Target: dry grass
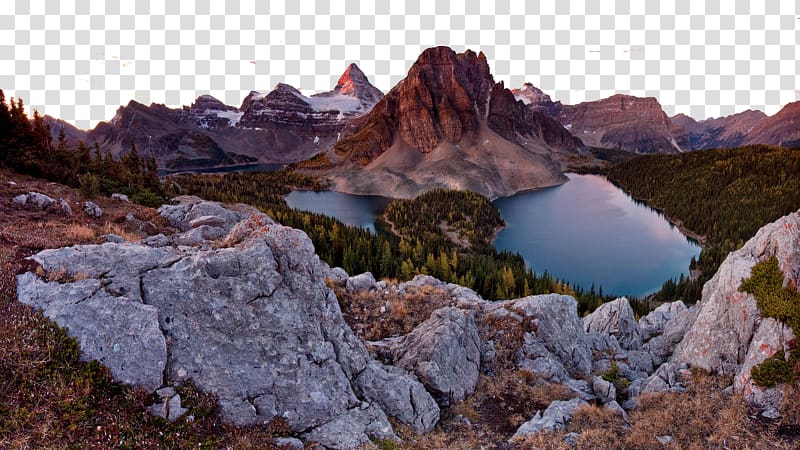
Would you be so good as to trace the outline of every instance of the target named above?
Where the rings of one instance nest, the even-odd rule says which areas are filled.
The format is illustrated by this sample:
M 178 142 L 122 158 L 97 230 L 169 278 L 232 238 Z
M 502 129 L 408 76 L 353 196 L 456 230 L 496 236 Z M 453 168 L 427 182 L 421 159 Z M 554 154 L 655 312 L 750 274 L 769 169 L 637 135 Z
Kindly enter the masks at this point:
M 64 235 L 66 239 L 78 243 L 92 242 L 97 236 L 95 229 L 87 225 L 79 224 L 68 224 L 64 229 Z
M 134 232 L 130 231 L 123 226 L 119 224 L 111 222 L 106 222 L 100 229 L 102 235 L 113 234 L 119 236 L 129 242 L 134 242 L 140 240 L 142 236 Z
M 644 394 L 640 397 L 641 407 L 630 412 L 627 422 L 612 412 L 597 406 L 582 407 L 576 413 L 566 431 L 554 433 L 544 433 L 529 438 L 519 444 L 521 448 L 564 448 L 563 437 L 568 432 L 580 433 L 578 448 L 606 449 L 766 449 L 798 449 L 800 445 L 796 428 L 792 429 L 790 423 L 797 421 L 795 396 L 783 409 L 783 419 L 770 423 L 751 413 L 741 397 L 737 395 L 727 396 L 719 388 L 720 380 L 697 371 L 693 375 L 688 391 L 684 394 L 672 393 Z M 664 445 L 657 440 L 657 436 L 672 436 L 672 441 Z
M 445 306 L 451 305 L 455 302 L 450 295 L 442 289 L 429 286 L 424 286 L 420 288 L 408 288 L 404 296 L 389 290 L 389 294 L 379 291 L 353 293 L 333 285 L 345 320 L 360 339 L 371 341 L 409 333 L 421 323 L 428 319 L 433 311 Z

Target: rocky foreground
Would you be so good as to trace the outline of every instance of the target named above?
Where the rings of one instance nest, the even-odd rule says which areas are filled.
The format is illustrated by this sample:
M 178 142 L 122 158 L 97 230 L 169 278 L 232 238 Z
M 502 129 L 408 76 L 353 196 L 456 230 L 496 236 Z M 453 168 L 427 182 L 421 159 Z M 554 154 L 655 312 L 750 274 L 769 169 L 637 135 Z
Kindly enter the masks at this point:
M 303 232 L 281 225 L 248 206 L 229 207 L 184 196 L 158 210 L 180 233 L 152 236 L 141 241 L 76 246 L 40 252 L 32 257 L 41 269 L 17 277 L 18 300 L 38 308 L 77 339 L 86 359 L 96 359 L 108 367 L 115 379 L 158 392 L 164 401 L 152 410 L 173 421 L 186 413 L 172 387 L 191 381 L 202 390 L 217 394 L 223 419 L 239 425 L 262 424 L 280 416 L 296 437 L 331 448 L 355 448 L 375 440 L 399 440 L 389 417 L 420 434 L 429 432 L 442 417 L 440 412 L 471 396 L 482 377 L 492 377 L 493 362 L 504 352 L 511 354 L 516 369 L 534 375 L 525 382 L 566 387 L 572 400 L 554 401 L 523 421 L 509 441 L 513 445 L 544 432 L 564 429 L 582 404 L 597 404 L 624 418 L 637 408 L 641 393 L 685 390 L 692 367 L 734 378 L 724 389 L 740 394 L 770 417 L 779 414 L 784 388 L 762 389 L 752 382 L 749 369 L 781 350 L 791 350 L 796 340 L 789 329 L 772 319 L 762 319 L 752 296 L 738 290 L 754 264 L 775 255 L 789 283 L 800 282 L 800 213 L 791 214 L 765 227 L 740 250 L 731 254 L 704 289 L 702 301 L 690 308 L 680 302 L 663 305 L 637 321 L 625 297 L 606 304 L 587 317 L 579 318 L 573 297 L 551 294 L 498 302 L 485 301 L 469 289 L 423 276 L 402 284 L 388 284 L 367 274 L 350 277 L 339 268 L 331 269 L 315 255 L 312 243 Z M 335 290 L 348 295 L 399 293 L 434 289 L 446 300 L 409 333 L 363 342 L 345 321 Z M 519 339 L 507 339 L 511 329 L 519 330 Z M 569 435 L 568 444 L 581 438 Z

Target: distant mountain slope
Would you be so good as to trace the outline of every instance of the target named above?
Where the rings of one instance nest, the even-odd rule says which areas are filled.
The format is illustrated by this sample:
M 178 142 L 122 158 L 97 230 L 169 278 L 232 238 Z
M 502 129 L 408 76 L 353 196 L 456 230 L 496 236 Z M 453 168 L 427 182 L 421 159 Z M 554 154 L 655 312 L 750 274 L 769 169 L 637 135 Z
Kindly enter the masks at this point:
M 758 122 L 748 134 L 745 143 L 750 144 L 761 143 L 784 146 L 785 147 L 800 147 L 800 101 L 788 104 L 777 113 Z
M 435 47 L 423 52 L 404 78 L 366 115 L 352 122 L 330 155 L 339 165 L 331 174 L 336 189 L 348 192 L 406 197 L 437 187 L 473 190 L 492 197 L 564 182 L 557 156 L 578 153 L 583 145 L 556 122 L 540 112 L 527 110 L 502 83 L 495 83 L 484 55 L 468 51 L 458 54 L 446 47 Z
M 108 151 L 117 156 L 126 153 L 134 143 L 141 155 L 156 157 L 160 168 L 171 170 L 189 170 L 250 163 L 293 162 L 303 160 L 334 144 L 342 130 L 349 121 L 368 112 L 382 96 L 355 64 L 350 64 L 332 91 L 306 96 L 291 86 L 279 84 L 269 93 L 252 92 L 245 98 L 240 108 L 227 105 L 209 95 L 202 95 L 190 106 L 174 109 L 158 104 L 145 105 L 132 101 L 118 109 L 116 115 L 109 122 L 101 122 L 93 130 L 84 131 L 52 118 L 48 118 L 54 138 L 64 128 L 68 141 L 75 143 L 81 139 L 90 144 L 97 142 L 103 151 Z
M 683 114 L 679 114 L 670 118 L 673 125 L 684 130 L 688 139 L 688 148 L 694 150 L 717 148 L 731 148 L 743 145 L 749 132 L 760 122 L 767 117 L 762 111 L 747 110 L 739 113 L 724 117 L 696 121 L 692 118 Z

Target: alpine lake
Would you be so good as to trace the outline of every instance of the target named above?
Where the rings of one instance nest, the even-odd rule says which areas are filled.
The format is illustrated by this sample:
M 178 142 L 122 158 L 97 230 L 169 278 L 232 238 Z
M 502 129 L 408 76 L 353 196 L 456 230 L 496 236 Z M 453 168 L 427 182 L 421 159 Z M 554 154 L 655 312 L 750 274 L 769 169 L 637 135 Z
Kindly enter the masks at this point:
M 701 249 L 697 242 L 683 234 L 659 212 L 633 199 L 603 176 L 570 174 L 568 183 L 553 187 L 520 193 L 493 201 L 507 224 L 494 241 L 495 248 L 520 253 L 530 268 L 538 273 L 545 272 L 588 289 L 592 284 L 609 294 L 643 296 L 658 290 L 666 279 L 687 275 L 691 258 L 699 255 Z M 285 198 L 290 207 L 331 216 L 349 225 L 362 227 L 375 231 L 375 222 L 391 199 L 385 197 L 352 195 L 336 192 L 293 191 Z

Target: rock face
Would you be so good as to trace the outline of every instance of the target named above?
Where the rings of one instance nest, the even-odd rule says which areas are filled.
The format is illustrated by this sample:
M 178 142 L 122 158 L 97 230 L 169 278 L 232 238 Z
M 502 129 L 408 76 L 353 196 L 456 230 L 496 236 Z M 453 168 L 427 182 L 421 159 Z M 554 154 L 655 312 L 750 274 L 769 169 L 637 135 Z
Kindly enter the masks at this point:
M 756 144 L 760 143 L 790 147 L 796 147 L 800 146 L 800 101 L 788 104 L 776 114 L 757 122 L 747 135 L 744 144 Z
M 435 310 L 429 319 L 418 326 L 415 330 L 399 339 L 389 342 L 389 349 L 394 365 L 405 369 L 417 375 L 421 381 L 441 405 L 450 405 L 463 399 L 474 390 L 478 382 L 480 359 L 480 341 L 474 319 L 474 313 L 451 307 Z
M 469 51 L 457 54 L 448 47 L 435 47 L 424 51 L 403 79 L 366 115 L 352 122 L 343 133 L 343 137 L 335 146 L 330 156 L 338 164 L 332 172 L 335 189 L 346 192 L 408 197 L 436 187 L 474 190 L 492 197 L 509 194 L 527 188 L 547 186 L 563 182 L 554 154 L 573 155 L 579 152 L 581 143 L 556 122 L 542 113 L 527 110 L 501 83 L 495 84 L 485 56 Z
M 589 315 L 583 319 L 583 323 L 584 327 L 587 332 L 603 332 L 614 336 L 622 347 L 627 350 L 635 350 L 640 348 L 642 343 L 639 326 L 635 319 L 634 313 L 626 297 L 622 297 L 613 301 L 605 303 Z
M 797 285 L 800 280 L 800 213 L 795 212 L 765 226 L 740 249 L 728 255 L 713 278 L 704 285 L 702 299 L 698 305 L 697 317 L 667 364 L 674 366 L 685 365 L 701 368 L 710 372 L 735 375 L 735 388 L 745 393 L 746 398 L 762 406 L 773 406 L 780 396 L 756 386 L 750 377 L 750 368 L 781 350 L 788 349 L 796 340 L 789 329 L 773 320 L 762 318 L 752 294 L 738 291 L 742 281 L 749 277 L 751 268 L 760 261 L 776 256 L 787 283 Z
M 607 148 L 617 148 L 636 153 L 676 153 L 682 151 L 672 135 L 671 124 L 658 101 L 652 97 L 643 98 L 618 94 L 605 99 L 562 107 L 558 120 L 586 145 Z
M 30 273 L 18 276 L 19 301 L 40 308 L 79 341 L 86 357 L 97 359 L 109 366 L 116 379 L 155 390 L 169 380 L 179 383 L 190 379 L 201 389 L 218 394 L 223 418 L 237 424 L 260 423 L 281 416 L 293 430 L 332 448 L 351 448 L 368 442 L 368 437 L 395 438 L 382 407 L 420 431 L 426 431 L 439 419 L 435 401 L 414 378 L 403 372 L 391 372 L 370 361 L 369 353 L 344 322 L 335 296 L 323 281 L 332 271 L 316 257 L 311 241 L 303 232 L 279 225 L 264 214 L 229 210 L 217 204 L 189 197 L 177 205 L 163 207 L 161 211 L 175 226 L 187 232 L 163 238 L 174 243 L 156 248 L 140 243 L 85 245 L 41 252 L 33 257 L 46 274 L 59 272 L 75 282 L 47 282 Z M 226 233 L 211 246 L 209 241 L 194 247 L 176 245 L 200 217 L 205 225 L 212 222 Z
M 768 117 L 762 111 L 747 110 L 739 113 L 724 117 L 696 121 L 691 117 L 681 114 L 671 117 L 670 120 L 674 126 L 685 130 L 685 142 L 681 144 L 683 148 L 695 150 L 704 149 L 737 147 L 743 145 L 749 134 L 755 126 Z
M 119 108 L 114 118 L 88 131 L 66 129 L 71 132 L 70 139 L 75 141 L 98 142 L 102 149 L 117 156 L 126 153 L 134 143 L 140 153 L 155 156 L 160 168 L 170 171 L 194 170 L 222 166 L 262 163 L 283 163 L 303 160 L 335 144 L 338 135 L 351 120 L 368 112 L 382 96 L 357 66 L 351 63 L 347 68 L 332 91 L 306 97 L 293 87 L 280 83 L 270 92 L 251 92 L 243 101 L 240 107 L 229 106 L 209 95 L 202 95 L 191 105 L 176 109 L 158 104 L 146 105 L 133 101 Z M 57 135 L 61 127 L 54 120 L 53 134 Z

